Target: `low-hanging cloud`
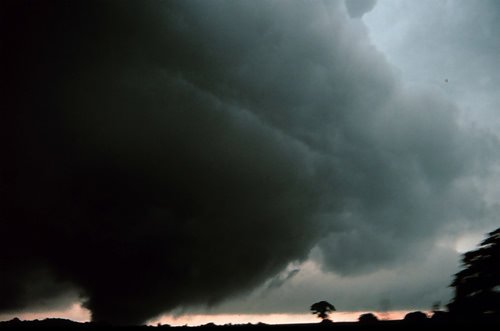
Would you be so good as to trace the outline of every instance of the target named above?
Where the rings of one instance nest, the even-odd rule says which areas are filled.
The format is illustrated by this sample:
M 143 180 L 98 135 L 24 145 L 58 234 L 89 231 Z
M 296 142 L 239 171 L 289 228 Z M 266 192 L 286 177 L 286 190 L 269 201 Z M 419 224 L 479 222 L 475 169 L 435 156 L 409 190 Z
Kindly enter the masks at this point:
M 360 18 L 365 14 L 371 11 L 375 6 L 377 1 L 375 0 L 345 0 L 345 5 L 347 9 L 347 11 L 350 17 L 355 18 Z
M 1 216 L 5 237 L 0 243 L 1 260 L 0 309 L 6 311 L 26 308 L 67 290 L 68 284 L 80 291 L 94 319 L 122 323 L 137 323 L 180 306 L 217 303 L 229 297 L 249 291 L 282 271 L 292 261 L 303 261 L 314 246 L 321 248 L 323 268 L 343 274 L 356 274 L 396 262 L 431 239 L 457 215 L 481 215 L 481 200 L 471 197 L 475 192 L 459 188 L 460 180 L 484 168 L 494 142 L 487 135 L 469 133 L 458 126 L 455 106 L 430 92 L 413 93 L 403 90 L 382 55 L 372 47 L 360 22 L 344 16 L 343 2 L 195 1 L 137 2 L 125 1 L 49 2 L 14 1 L 2 3 L 2 39 L 7 53 L 2 55 L 5 115 L 1 124 L 5 161 L 2 166 Z M 47 269 L 51 291 L 27 291 L 30 277 Z

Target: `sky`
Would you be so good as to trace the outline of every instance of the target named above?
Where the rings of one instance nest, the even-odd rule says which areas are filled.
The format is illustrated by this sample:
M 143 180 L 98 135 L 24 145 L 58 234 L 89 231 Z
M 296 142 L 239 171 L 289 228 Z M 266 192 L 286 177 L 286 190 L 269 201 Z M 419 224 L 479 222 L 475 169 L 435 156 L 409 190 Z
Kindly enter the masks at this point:
M 0 3 L 2 90 L 1 147 L 4 161 L 0 166 L 0 226 L 4 235 L 0 243 L 0 319 L 16 316 L 63 316 L 122 324 L 222 320 L 222 316 L 257 316 L 268 321 L 306 317 L 310 304 L 326 299 L 342 312 L 429 310 L 434 303 L 446 304 L 451 297 L 451 276 L 459 270 L 460 254 L 475 247 L 484 234 L 498 227 L 499 134 L 499 57 L 500 4 L 496 1 L 439 0 L 209 1 L 6 1 Z

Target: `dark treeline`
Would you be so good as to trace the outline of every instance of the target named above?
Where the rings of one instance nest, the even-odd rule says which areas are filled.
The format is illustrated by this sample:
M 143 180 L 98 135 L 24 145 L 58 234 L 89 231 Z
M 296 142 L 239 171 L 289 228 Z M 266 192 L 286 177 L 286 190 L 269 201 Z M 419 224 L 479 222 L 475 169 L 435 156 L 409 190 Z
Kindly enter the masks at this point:
M 464 320 L 454 319 L 429 318 L 417 320 L 408 320 L 408 319 L 388 321 L 384 320 L 371 323 L 357 322 L 345 322 L 327 323 L 271 325 L 260 323 L 259 324 L 223 325 L 218 326 L 212 323 L 201 326 L 192 327 L 182 326 L 173 327 L 168 325 L 148 326 L 114 326 L 107 324 L 89 322 L 85 323 L 80 323 L 63 319 L 50 319 L 30 321 L 22 321 L 15 319 L 8 321 L 0 322 L 0 329 L 4 330 L 11 329 L 20 329 L 83 330 L 119 329 L 124 330 L 162 330 L 181 331 L 185 330 L 202 331 L 209 331 L 213 330 L 222 331 L 256 331 L 260 330 L 277 331 L 294 331 L 309 330 L 314 331 L 333 330 L 397 330 L 420 329 L 447 330 L 462 329 L 463 327 L 484 330 L 499 330 L 500 324 L 500 319 L 492 315 L 479 318 L 469 318 Z

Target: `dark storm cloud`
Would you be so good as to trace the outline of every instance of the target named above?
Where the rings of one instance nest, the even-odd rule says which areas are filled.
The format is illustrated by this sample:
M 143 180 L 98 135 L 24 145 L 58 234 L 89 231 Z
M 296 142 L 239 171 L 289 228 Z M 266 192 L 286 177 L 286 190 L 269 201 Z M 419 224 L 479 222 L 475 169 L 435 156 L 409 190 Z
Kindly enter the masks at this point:
M 336 218 L 335 226 L 341 229 L 335 230 L 319 243 L 325 254 L 323 262 L 340 273 L 345 274 L 371 271 L 387 263 L 398 263 L 409 257 L 401 251 L 416 253 L 431 249 L 436 231 L 465 217 L 479 218 L 484 216 L 484 206 L 477 189 L 462 184 L 462 180 L 471 175 L 470 171 L 482 167 L 478 162 L 484 156 L 474 146 L 481 143 L 484 150 L 494 153 L 495 140 L 491 137 L 485 138 L 475 138 L 460 131 L 456 124 L 456 109 L 451 105 L 428 93 L 419 95 L 401 95 L 393 102 L 388 102 L 380 112 L 376 122 L 366 125 L 363 139 L 355 143 L 358 148 L 369 141 L 369 145 L 362 150 L 350 152 L 340 162 L 345 175 L 339 180 L 345 188 L 345 199 L 344 212 Z M 356 259 L 345 258 L 345 251 L 357 257 Z M 358 258 L 365 262 L 360 264 Z
M 259 36 L 272 30 L 275 9 L 269 4 L 242 6 L 229 3 L 168 2 L 164 3 L 102 2 L 54 3 L 4 2 L 3 33 L 4 48 L 9 50 L 2 60 L 7 96 L 2 130 L 7 148 L 3 165 L 2 224 L 9 236 L 2 243 L 2 308 L 7 311 L 31 306 L 35 298 L 25 294 L 26 280 L 41 268 L 51 270 L 55 278 L 70 282 L 82 292 L 94 319 L 125 323 L 138 322 L 179 305 L 217 302 L 231 294 L 250 289 L 281 270 L 292 259 L 303 259 L 321 230 L 317 222 L 322 188 L 318 186 L 314 152 L 305 143 L 273 125 L 264 115 L 272 108 L 285 106 L 286 89 L 272 90 L 285 73 L 269 73 L 267 85 L 256 70 L 279 68 L 279 51 L 268 61 L 262 58 Z M 46 291 L 39 295 L 48 297 L 59 292 Z
M 346 274 L 357 273 L 394 263 L 418 248 L 424 238 L 430 239 L 461 210 L 472 215 L 482 208 L 469 201 L 469 191 L 459 190 L 456 184 L 479 166 L 478 144 L 494 144 L 481 135 L 471 136 L 457 125 L 454 106 L 429 93 L 411 94 L 400 89 L 383 57 L 372 48 L 360 23 L 343 16 L 342 2 L 190 1 L 141 2 L 123 1 L 49 2 L 15 1 L 2 3 L 2 88 L 5 92 L 1 125 L 3 151 L 1 205 L 2 228 L 7 235 L 0 243 L 2 274 L 0 307 L 5 311 L 28 307 L 41 296 L 46 299 L 65 290 L 68 283 L 80 291 L 94 319 L 133 324 L 179 306 L 213 304 L 234 295 L 244 293 L 276 275 L 292 261 L 304 260 L 317 243 L 321 249 L 325 268 Z M 49 270 L 47 284 L 65 284 L 56 289 L 26 293 L 28 279 L 41 270 Z

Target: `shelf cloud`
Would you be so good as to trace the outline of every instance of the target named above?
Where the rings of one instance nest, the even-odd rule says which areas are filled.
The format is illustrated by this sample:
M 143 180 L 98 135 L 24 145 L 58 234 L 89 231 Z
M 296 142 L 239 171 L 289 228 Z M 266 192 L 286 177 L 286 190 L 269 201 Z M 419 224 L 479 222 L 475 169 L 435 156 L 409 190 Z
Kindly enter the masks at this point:
M 0 242 L 0 311 L 26 310 L 42 300 L 48 306 L 61 301 L 61 293 L 77 290 L 93 318 L 121 324 L 138 323 L 178 307 L 213 305 L 253 289 L 276 276 L 291 263 L 305 261 L 315 246 L 319 251 L 317 260 L 325 271 L 345 275 L 358 275 L 399 263 L 432 245 L 441 231 L 463 218 L 481 218 L 487 213 L 481 195 L 468 180 L 487 175 L 490 164 L 498 159 L 498 142 L 492 135 L 459 126 L 457 106 L 438 93 L 405 89 L 384 57 L 370 42 L 362 22 L 347 17 L 344 1 L 287 2 L 259 1 L 48 1 L 3 1 L 1 11 L 3 98 L 2 105 L 1 222 L 3 238 Z M 361 16 L 375 5 L 375 1 L 347 1 L 350 16 Z M 270 285 L 275 288 L 300 273 L 296 268 Z

